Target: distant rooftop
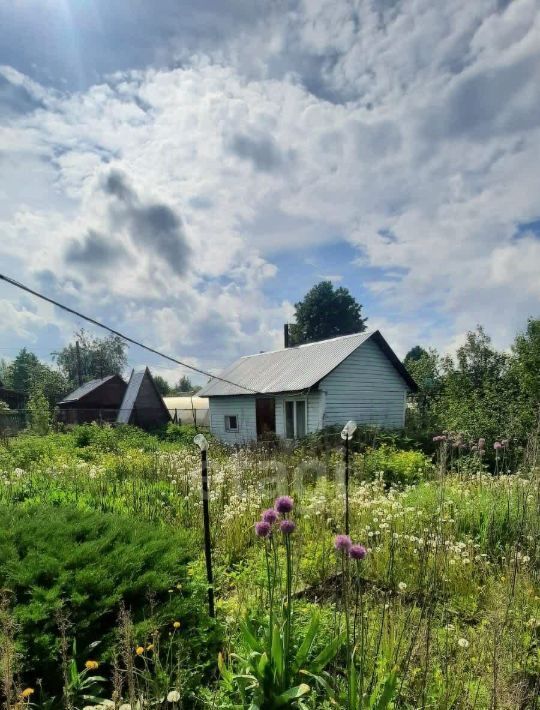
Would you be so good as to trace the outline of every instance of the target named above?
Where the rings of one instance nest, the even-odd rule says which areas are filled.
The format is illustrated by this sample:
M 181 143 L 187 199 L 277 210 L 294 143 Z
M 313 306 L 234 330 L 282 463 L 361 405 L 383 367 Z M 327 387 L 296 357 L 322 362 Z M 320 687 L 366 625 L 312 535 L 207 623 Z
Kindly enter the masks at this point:
M 80 400 L 82 398 L 112 379 L 117 377 L 117 375 L 111 375 L 103 378 L 92 380 L 82 385 L 65 397 L 59 404 L 63 404 Z

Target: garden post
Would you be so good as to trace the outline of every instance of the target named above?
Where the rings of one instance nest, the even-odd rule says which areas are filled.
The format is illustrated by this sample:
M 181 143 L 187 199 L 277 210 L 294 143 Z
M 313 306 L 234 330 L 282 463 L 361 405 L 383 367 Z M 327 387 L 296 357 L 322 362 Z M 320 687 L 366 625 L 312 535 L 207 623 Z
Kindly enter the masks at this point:
M 198 445 L 201 451 L 202 498 L 203 504 L 204 542 L 206 567 L 208 587 L 208 597 L 209 615 L 213 618 L 215 617 L 214 598 L 213 575 L 211 555 L 211 542 L 210 531 L 209 508 L 208 480 L 207 457 L 208 442 L 201 433 L 194 438 L 194 442 Z
M 345 469 L 345 534 L 349 536 L 349 439 L 351 439 L 357 427 L 356 423 L 350 419 L 341 432 L 341 437 L 345 442 L 345 453 L 344 455 Z
M 349 526 L 349 441 L 348 436 L 345 440 L 345 534 L 348 535 L 350 531 Z

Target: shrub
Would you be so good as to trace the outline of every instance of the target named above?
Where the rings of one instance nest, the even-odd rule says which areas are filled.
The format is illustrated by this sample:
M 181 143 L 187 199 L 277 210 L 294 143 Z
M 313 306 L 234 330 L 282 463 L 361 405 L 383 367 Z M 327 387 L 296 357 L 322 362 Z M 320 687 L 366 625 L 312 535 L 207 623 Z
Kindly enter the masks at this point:
M 156 437 L 134 426 L 126 425 L 115 427 L 93 423 L 80 425 L 73 428 L 71 434 L 77 448 L 93 447 L 101 452 L 105 451 L 116 453 L 132 448 L 155 452 L 158 448 L 158 441 Z
M 51 416 L 48 403 L 42 390 L 36 390 L 31 396 L 28 402 L 27 409 L 28 422 L 29 428 L 32 433 L 43 435 L 49 431 L 51 420 Z
M 196 549 L 189 534 L 110 515 L 71 509 L 40 506 L 26 511 L 5 508 L 0 511 L 0 584 L 14 592 L 14 616 L 19 625 L 23 657 L 23 671 L 28 682 L 33 683 L 39 678 L 46 679 L 48 692 L 56 692 L 61 685 L 56 612 L 63 606 L 72 624 L 70 634 L 75 637 L 81 653 L 98 640 L 101 661 L 110 660 L 118 612 L 122 602 L 130 609 L 141 643 L 155 629 L 176 619 L 181 619 L 187 656 L 195 666 L 216 653 L 212 650 L 213 631 L 205 612 L 204 595 L 187 573 L 187 565 Z
M 390 484 L 394 483 L 407 484 L 412 484 L 428 476 L 433 470 L 433 465 L 430 459 L 421 452 L 412 450 L 406 451 L 397 449 L 388 445 L 384 444 L 376 449 L 370 449 L 363 455 L 362 464 L 364 475 L 368 478 L 372 479 L 382 474 L 385 483 Z

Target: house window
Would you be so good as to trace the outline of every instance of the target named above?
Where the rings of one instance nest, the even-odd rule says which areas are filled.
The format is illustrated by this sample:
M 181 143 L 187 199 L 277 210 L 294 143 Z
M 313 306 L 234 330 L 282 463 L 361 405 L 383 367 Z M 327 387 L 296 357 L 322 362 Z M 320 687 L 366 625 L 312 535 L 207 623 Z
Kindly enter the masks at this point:
M 306 400 L 285 400 L 285 430 L 286 438 L 290 439 L 297 438 L 303 438 L 306 434 Z
M 225 415 L 225 430 L 228 432 L 238 432 L 238 419 L 237 415 Z

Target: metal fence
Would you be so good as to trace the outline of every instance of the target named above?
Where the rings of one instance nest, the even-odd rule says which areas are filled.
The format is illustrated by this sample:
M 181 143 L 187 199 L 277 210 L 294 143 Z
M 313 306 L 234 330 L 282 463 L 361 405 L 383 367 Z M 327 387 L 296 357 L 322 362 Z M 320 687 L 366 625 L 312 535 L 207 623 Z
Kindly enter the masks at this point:
M 0 435 L 5 436 L 14 436 L 27 427 L 27 415 L 26 410 L 2 410 L 0 413 Z
M 135 408 L 131 410 L 125 410 L 105 408 L 67 408 L 65 409 L 56 409 L 53 414 L 51 423 L 54 429 L 60 429 L 78 424 L 93 423 L 105 425 L 116 425 L 119 414 L 125 411 L 130 424 L 148 429 L 165 424 L 164 410 L 160 408 Z M 28 410 L 24 409 L 17 410 L 6 410 L 0 412 L 0 436 L 6 437 L 15 436 L 29 426 Z M 184 425 L 194 425 L 200 429 L 208 429 L 207 421 L 201 416 L 202 412 L 195 410 L 168 410 L 171 422 Z

